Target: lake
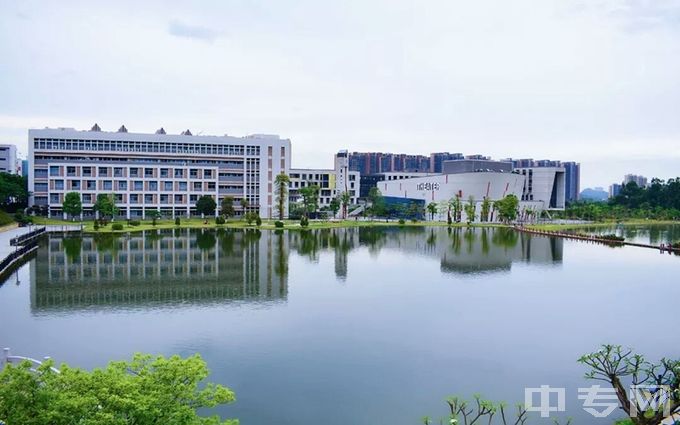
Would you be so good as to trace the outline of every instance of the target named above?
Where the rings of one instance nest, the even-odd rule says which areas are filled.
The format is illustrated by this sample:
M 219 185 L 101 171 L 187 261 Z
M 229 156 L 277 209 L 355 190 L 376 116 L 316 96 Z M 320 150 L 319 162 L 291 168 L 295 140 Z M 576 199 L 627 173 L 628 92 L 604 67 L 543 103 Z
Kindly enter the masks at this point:
M 581 228 L 577 232 L 587 233 L 597 235 L 615 234 L 624 237 L 627 242 L 631 242 L 658 246 L 660 244 L 680 242 L 680 224 L 661 224 L 639 225 L 622 225 L 600 226 L 594 226 Z
M 444 417 L 448 411 L 444 399 L 452 394 L 471 398 L 474 393 L 513 404 L 524 400 L 524 387 L 566 387 L 566 412 L 559 415 L 575 417 L 575 423 L 613 423 L 613 417 L 597 420 L 584 411 L 576 389 L 597 383 L 584 380 L 585 369 L 575 360 L 606 342 L 630 346 L 654 360 L 662 356 L 680 358 L 679 340 L 665 322 L 674 319 L 680 292 L 680 257 L 634 247 L 619 248 L 524 234 L 503 228 L 449 229 L 442 227 L 383 227 L 307 231 L 175 230 L 125 235 L 67 236 L 52 234 L 44 239 L 36 255 L 0 286 L 0 343 L 18 354 L 35 357 L 52 356 L 56 361 L 87 368 L 105 365 L 109 360 L 129 358 L 134 352 L 188 355 L 199 352 L 208 363 L 212 380 L 234 389 L 238 401 L 217 411 L 225 417 L 239 418 L 242 424 L 338 425 L 419 424 L 421 416 Z M 535 415 L 528 423 L 551 423 Z

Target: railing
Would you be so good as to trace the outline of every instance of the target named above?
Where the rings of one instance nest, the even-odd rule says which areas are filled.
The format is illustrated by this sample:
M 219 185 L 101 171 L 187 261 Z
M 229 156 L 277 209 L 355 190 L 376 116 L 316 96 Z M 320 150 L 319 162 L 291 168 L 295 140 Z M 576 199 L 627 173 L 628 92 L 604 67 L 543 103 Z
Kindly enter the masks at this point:
M 35 237 L 44 233 L 45 231 L 45 227 L 42 227 L 14 238 L 10 240 L 10 245 L 15 246 L 24 245 L 25 242 Z
M 35 230 L 14 238 L 10 240 L 10 246 L 16 246 L 16 250 L 8 254 L 5 258 L 0 261 L 0 276 L 4 275 L 7 270 L 24 256 L 37 248 L 37 241 L 38 237 L 45 233 L 46 229 L 44 226 Z
M 637 247 L 657 249 L 661 252 L 675 253 L 676 255 L 680 255 L 680 248 L 675 246 L 662 244 L 657 246 L 655 245 L 631 242 L 628 242 L 624 240 L 612 239 L 597 235 L 580 234 L 563 231 L 539 230 L 515 225 L 515 229 L 522 232 L 544 236 L 556 237 L 598 243 L 613 246 L 633 246 Z
M 31 362 L 32 366 L 31 371 L 36 372 L 38 367 L 42 365 L 44 361 L 50 360 L 50 357 L 44 357 L 43 362 L 29 357 L 21 356 L 14 356 L 10 354 L 10 348 L 4 348 L 2 357 L 0 363 L 0 369 L 4 368 L 6 364 L 19 364 L 25 361 Z M 60 373 L 60 371 L 54 367 L 50 367 L 51 370 L 56 373 Z
M 25 255 L 33 250 L 37 249 L 37 243 L 34 241 L 29 244 L 21 247 L 16 250 L 5 257 L 0 263 L 0 276 L 2 276 L 11 266 Z

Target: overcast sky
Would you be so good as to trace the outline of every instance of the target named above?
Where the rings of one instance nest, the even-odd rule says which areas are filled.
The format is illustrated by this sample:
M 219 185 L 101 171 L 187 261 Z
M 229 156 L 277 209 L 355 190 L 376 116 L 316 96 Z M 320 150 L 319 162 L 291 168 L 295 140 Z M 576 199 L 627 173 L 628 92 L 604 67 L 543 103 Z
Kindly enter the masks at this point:
M 664 178 L 680 176 L 680 0 L 472 0 L 411 1 L 389 0 L 286 1 L 226 0 L 182 2 L 126 1 L 0 1 L 0 142 L 16 143 L 25 156 L 28 128 L 65 126 L 86 129 L 96 122 L 105 130 L 114 130 L 124 123 L 130 131 L 151 132 L 162 126 L 174 134 L 188 128 L 195 134 L 227 134 L 275 133 L 292 140 L 294 167 L 331 167 L 333 153 L 339 149 L 429 154 L 434 151 L 481 153 L 496 157 L 526 157 L 581 161 L 583 186 L 606 186 L 628 172 Z

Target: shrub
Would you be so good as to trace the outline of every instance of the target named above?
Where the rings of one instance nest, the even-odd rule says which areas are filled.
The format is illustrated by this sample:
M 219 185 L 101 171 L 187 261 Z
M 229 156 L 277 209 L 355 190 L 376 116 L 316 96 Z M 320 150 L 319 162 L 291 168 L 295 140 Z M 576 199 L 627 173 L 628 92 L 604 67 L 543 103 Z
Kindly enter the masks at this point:
M 16 221 L 20 226 L 24 226 L 28 224 L 33 222 L 32 217 L 28 216 L 25 216 L 21 211 L 17 211 L 14 215 L 14 221 Z
M 181 223 L 180 218 L 181 217 L 176 217 L 175 220 L 175 224 L 176 226 L 180 226 Z
M 122 223 L 113 223 L 111 227 L 113 231 L 120 231 L 124 228 Z
M 256 224 L 258 227 L 261 226 L 262 222 L 262 220 L 259 215 L 256 218 Z
M 253 212 L 247 212 L 245 215 L 245 219 L 249 226 L 250 225 L 256 220 L 256 218 L 260 216 L 257 213 Z
M 0 226 L 4 226 L 10 224 L 14 222 L 13 218 L 8 214 L 5 212 L 0 210 Z
M 226 222 L 225 218 L 221 216 L 217 216 L 215 219 L 215 223 L 218 225 L 224 225 Z
M 206 363 L 198 354 L 184 359 L 178 356 L 166 357 L 136 354 L 131 360 L 113 362 L 99 370 L 89 371 L 63 365 L 60 373 L 52 372 L 53 361 L 48 361 L 36 368 L 28 362 L 5 367 L 0 373 L 0 409 L 3 423 L 29 425 L 48 424 L 102 424 L 106 423 L 149 424 L 179 424 L 234 424 L 232 420 L 224 421 L 219 417 L 208 418 L 198 415 L 206 408 L 231 403 L 235 399 L 233 391 L 223 386 L 204 383 L 205 378 L 209 375 Z
M 99 227 L 99 222 L 100 221 L 96 220 L 94 222 L 94 230 L 97 231 L 98 231 L 100 226 Z
M 282 228 L 284 227 L 284 223 L 282 221 L 278 221 L 278 220 L 274 223 L 276 228 Z
M 399 225 L 403 225 L 405 224 L 405 220 L 402 218 L 400 218 L 399 221 Z
M 131 226 L 138 226 L 142 223 L 138 220 L 129 220 L 128 223 Z
M 307 227 L 309 225 L 309 221 L 307 217 L 306 216 L 302 216 L 300 220 L 300 225 L 303 227 Z

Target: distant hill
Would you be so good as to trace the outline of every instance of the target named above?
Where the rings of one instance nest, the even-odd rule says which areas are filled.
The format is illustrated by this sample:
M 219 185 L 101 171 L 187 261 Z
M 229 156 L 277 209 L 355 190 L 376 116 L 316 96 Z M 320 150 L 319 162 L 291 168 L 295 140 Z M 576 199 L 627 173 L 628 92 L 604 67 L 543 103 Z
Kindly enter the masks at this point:
M 583 200 L 600 201 L 606 201 L 608 198 L 608 192 L 604 190 L 604 189 L 600 187 L 594 188 L 587 188 L 583 190 L 580 194 L 580 198 Z

